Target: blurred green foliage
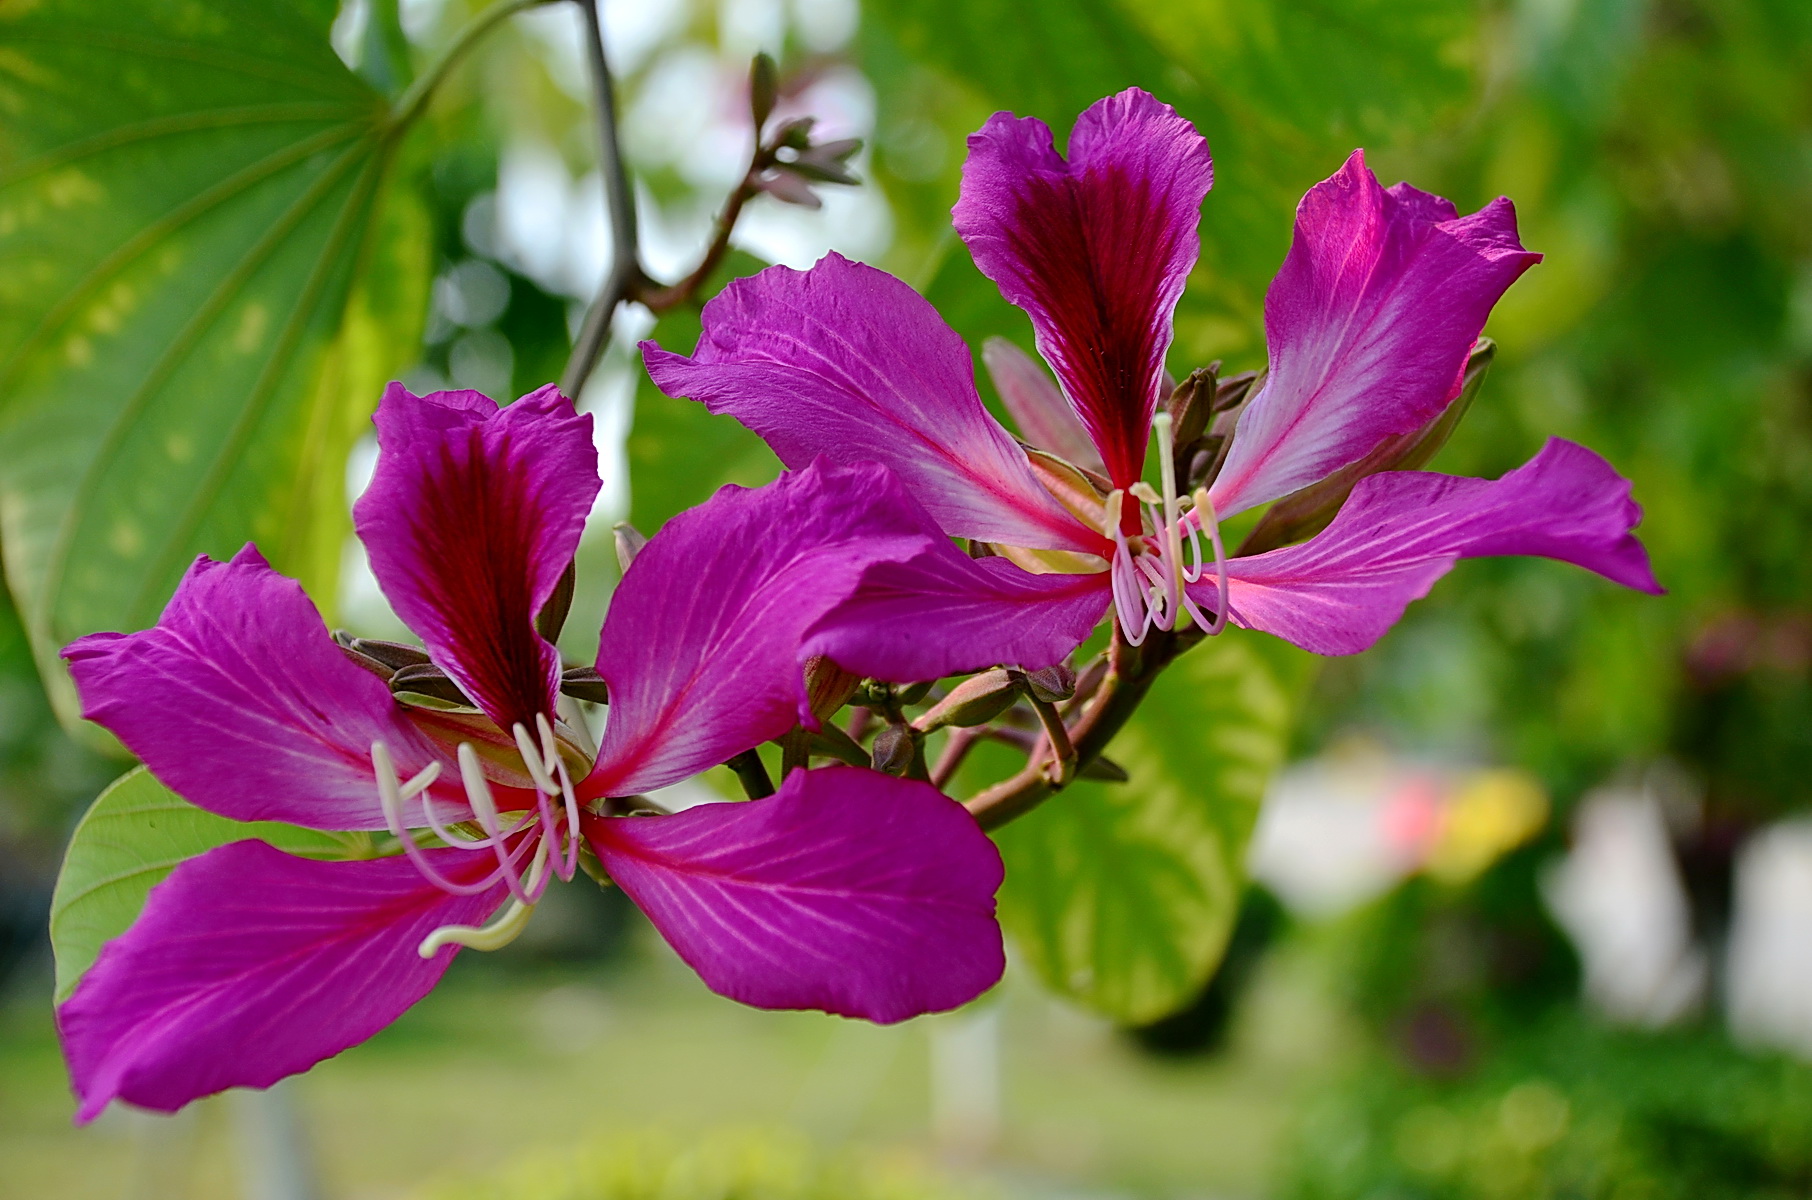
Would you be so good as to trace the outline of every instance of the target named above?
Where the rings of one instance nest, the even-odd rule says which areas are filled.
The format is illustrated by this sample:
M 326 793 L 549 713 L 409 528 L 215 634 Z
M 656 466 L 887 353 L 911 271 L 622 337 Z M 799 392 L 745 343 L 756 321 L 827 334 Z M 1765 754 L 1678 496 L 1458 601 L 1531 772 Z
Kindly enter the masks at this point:
M 946 1180 L 908 1160 L 891 1161 L 879 1155 L 824 1157 L 796 1133 L 779 1128 L 720 1132 L 683 1143 L 660 1133 L 618 1134 L 569 1156 L 536 1155 L 492 1178 L 433 1187 L 422 1193 L 423 1200 L 983 1200 L 992 1193 Z
M 1804 1194 L 1812 1178 L 1812 1068 L 1782 1059 L 1739 1054 L 1713 1032 L 1637 1035 L 1595 1027 L 1574 1010 L 1565 1012 L 1508 1042 L 1484 1069 L 1452 1083 L 1415 1076 L 1389 1060 L 1369 1060 L 1354 1086 L 1311 1103 L 1276 1195 L 1287 1200 L 1388 1197 L 1394 1200 L 1624 1200 L 1775 1200 Z

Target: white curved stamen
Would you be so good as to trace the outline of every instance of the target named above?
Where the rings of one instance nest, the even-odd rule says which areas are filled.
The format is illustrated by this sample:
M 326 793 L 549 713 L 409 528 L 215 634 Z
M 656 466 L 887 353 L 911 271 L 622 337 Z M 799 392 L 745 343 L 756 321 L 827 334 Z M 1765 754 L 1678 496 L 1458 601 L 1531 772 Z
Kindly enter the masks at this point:
M 1145 598 L 1145 590 L 1138 580 L 1138 572 L 1134 564 L 1135 556 L 1121 527 L 1121 517 L 1126 497 L 1125 491 L 1117 489 L 1109 494 L 1104 503 L 1103 533 L 1116 545 L 1109 571 L 1110 585 L 1115 610 L 1124 638 L 1129 645 L 1140 646 L 1152 627 L 1151 613 Z
M 522 903 L 531 903 L 516 870 L 511 856 L 504 846 L 494 797 L 475 752 L 469 743 L 461 742 L 458 747 L 458 758 L 468 799 L 475 817 L 491 842 L 511 894 Z
M 1199 522 L 1206 527 L 1215 557 L 1218 594 L 1217 610 L 1211 623 L 1203 623 L 1204 630 L 1210 635 L 1217 635 L 1225 629 L 1230 612 L 1230 597 L 1227 558 L 1215 511 L 1206 488 L 1198 488 L 1194 494 L 1194 514 Z
M 406 853 L 421 874 L 433 885 L 451 894 L 462 895 L 476 894 L 494 886 L 495 877 L 475 884 L 459 884 L 445 878 L 427 859 L 426 855 L 403 822 L 402 813 L 404 790 L 398 781 L 393 759 L 383 741 L 373 742 L 371 753 L 381 805 L 389 832 L 396 837 Z M 425 770 L 410 780 L 411 787 L 421 781 L 415 795 L 433 779 L 422 781 Z M 426 811 L 431 807 L 425 803 L 422 808 Z
M 559 795 L 559 790 L 550 777 L 540 751 L 536 746 L 524 724 L 517 723 L 512 730 L 519 752 L 537 789 L 546 794 Z
M 500 949 L 516 939 L 525 927 L 545 887 L 549 855 L 547 839 L 537 839 L 537 849 L 530 869 L 527 895 L 514 899 L 495 920 L 484 926 L 451 925 L 437 928 L 425 937 L 418 947 L 418 952 L 423 959 L 431 958 L 442 947 L 453 944 L 484 951 Z
M 557 774 L 567 822 L 567 846 L 565 855 L 556 870 L 563 881 L 570 881 L 576 872 L 580 842 L 579 807 L 567 767 L 563 758 L 559 753 L 552 726 L 546 714 L 537 714 L 537 723 L 545 762 L 551 762 Z
M 1172 440 L 1173 420 L 1168 411 L 1159 411 L 1154 416 L 1153 427 L 1158 446 L 1163 506 L 1161 527 L 1165 536 L 1165 549 L 1168 566 L 1167 591 L 1171 601 L 1170 617 L 1174 626 L 1177 604 L 1183 595 L 1185 579 L 1182 564 L 1181 517 Z

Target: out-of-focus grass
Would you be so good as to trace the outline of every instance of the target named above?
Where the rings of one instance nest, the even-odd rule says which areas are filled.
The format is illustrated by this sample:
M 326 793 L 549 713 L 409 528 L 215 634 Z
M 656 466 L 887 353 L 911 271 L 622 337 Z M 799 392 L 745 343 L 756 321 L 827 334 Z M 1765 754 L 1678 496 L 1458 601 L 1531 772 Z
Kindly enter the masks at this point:
M 669 953 L 643 945 L 608 968 L 509 970 L 468 954 L 433 995 L 386 1032 L 290 1084 L 318 1155 L 327 1194 L 337 1200 L 401 1196 L 539 1154 L 566 1155 L 616 1131 L 653 1130 L 681 1140 L 728 1127 L 790 1128 L 825 1149 L 939 1161 L 929 1130 L 928 1048 L 940 1017 L 884 1028 L 812 1014 L 755 1012 L 711 995 Z M 1334 1026 L 1310 978 L 1286 956 L 1263 977 L 1228 1052 L 1212 1060 L 1159 1061 L 1142 1056 L 1109 1029 L 1011 980 L 1001 991 L 1004 1132 L 993 1154 L 946 1165 L 985 1172 L 1035 1196 L 1106 1192 L 1158 1196 L 1251 1196 L 1261 1192 L 1294 1105 L 1344 1050 L 1323 1031 Z M 89 1129 L 73 1130 L 64 1074 L 42 998 L 21 995 L 0 1016 L 0 1196 L 236 1198 L 242 1096 L 201 1102 L 176 1119 L 111 1111 Z

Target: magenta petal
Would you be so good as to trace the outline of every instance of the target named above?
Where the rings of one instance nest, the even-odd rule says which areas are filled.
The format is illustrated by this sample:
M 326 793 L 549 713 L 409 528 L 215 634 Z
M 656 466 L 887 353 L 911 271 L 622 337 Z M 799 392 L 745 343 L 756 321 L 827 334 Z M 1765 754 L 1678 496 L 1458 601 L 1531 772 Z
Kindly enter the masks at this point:
M 587 836 L 606 870 L 714 991 L 747 1004 L 770 1009 L 815 1009 L 887 1024 L 964 1004 L 999 981 L 1005 962 L 993 897 L 1004 876 L 1000 855 L 962 806 L 926 784 L 847 766 L 793 772 L 774 796 L 758 801 L 704 805 L 667 817 L 593 819 Z
M 150 893 L 146 908 L 128 932 L 108 944 L 69 1000 L 57 1011 L 60 1033 L 80 1105 L 77 1122 L 91 1121 L 112 1099 L 170 1112 L 197 1098 L 236 1086 L 264 1088 L 366 1039 L 390 1023 L 434 986 L 454 956 L 451 948 L 423 961 L 416 948 L 439 925 L 481 921 L 505 899 L 502 886 L 476 896 L 454 897 L 433 887 L 402 857 L 352 862 L 321 862 L 290 856 L 256 840 L 223 845 L 182 864 Z M 439 869 L 466 882 L 483 876 L 489 857 L 442 849 L 428 852 Z
M 998 113 L 971 137 L 954 222 L 982 272 L 1032 318 L 1038 345 L 1092 437 L 1116 487 L 1139 479 L 1172 331 L 1171 317 L 1199 251 L 1199 211 L 1213 178 L 1210 149 L 1189 121 L 1136 87 L 1098 102 L 1080 116 L 1070 137 L 1068 163 L 1055 151 L 1050 129 L 1039 120 Z
M 1458 394 L 1467 359 L 1497 298 L 1541 256 L 1521 248 L 1512 204 L 1503 197 L 1462 218 L 1448 201 L 1402 184 L 1383 190 L 1356 150 L 1339 172 L 1310 190 L 1299 204 L 1292 246 L 1266 297 L 1269 374 L 1240 419 L 1228 457 L 1211 493 L 1222 517 L 1289 494 L 1365 456 L 1387 438 L 1424 427 Z
M 571 402 L 549 385 L 500 410 L 477 392 L 441 392 L 419 397 L 393 382 L 375 414 L 381 452 L 373 482 L 354 507 L 356 527 L 369 552 L 372 569 L 397 615 L 421 637 L 435 660 L 504 730 L 553 709 L 560 670 L 558 654 L 534 629 L 534 619 L 571 561 L 600 483 L 589 415 L 575 415 Z
M 1318 654 L 1351 654 L 1373 645 L 1459 558 L 1498 555 L 1540 555 L 1580 565 L 1632 588 L 1659 594 L 1644 548 L 1631 532 L 1642 516 L 1626 481 L 1592 450 L 1553 438 L 1533 460 L 1495 481 L 1420 472 L 1387 472 L 1362 479 L 1332 523 L 1311 541 L 1230 562 L 1234 623 L 1272 633 Z M 1215 591 L 1207 579 L 1189 589 L 1200 602 L 1211 603 Z
M 1006 664 L 1036 671 L 1060 662 L 1085 640 L 1104 614 L 1110 597 L 1107 574 L 1032 574 L 1001 558 L 971 559 L 946 543 L 939 543 L 907 562 L 879 564 L 869 569 L 856 593 L 819 622 L 807 637 L 806 653 L 824 654 L 853 673 L 898 682 L 925 680 Z
M 1101 539 L 1064 509 L 1033 476 L 1018 445 L 985 410 L 976 391 L 969 350 L 927 302 L 898 278 L 831 253 L 805 273 L 778 266 L 729 285 L 703 309 L 703 334 L 692 359 L 643 343 L 649 375 L 664 392 L 703 401 L 711 411 L 730 414 L 768 441 L 788 468 L 801 468 L 820 456 L 842 465 L 873 460 L 891 467 L 947 533 L 1038 548 L 1092 550 Z
M 131 634 L 99 633 L 80 639 L 64 650 L 87 717 L 110 730 L 169 788 L 203 808 L 238 820 L 275 820 L 328 830 L 372 830 L 385 828 L 370 756 L 373 742 L 385 741 L 405 778 L 442 757 L 399 711 L 384 682 L 350 660 L 332 640 L 315 608 L 298 584 L 272 570 L 250 545 L 227 564 L 201 558 L 189 569 L 155 627 Z
M 941 538 L 885 468 L 872 464 L 847 469 L 820 462 L 753 491 L 728 485 L 703 505 L 676 516 L 641 549 L 615 593 L 602 633 L 597 669 L 608 683 L 610 705 L 598 760 L 583 789 L 587 796 L 637 794 L 674 783 L 786 731 L 808 714 L 801 665 L 801 636 L 819 617 L 854 591 L 864 569 L 873 563 L 908 558 Z

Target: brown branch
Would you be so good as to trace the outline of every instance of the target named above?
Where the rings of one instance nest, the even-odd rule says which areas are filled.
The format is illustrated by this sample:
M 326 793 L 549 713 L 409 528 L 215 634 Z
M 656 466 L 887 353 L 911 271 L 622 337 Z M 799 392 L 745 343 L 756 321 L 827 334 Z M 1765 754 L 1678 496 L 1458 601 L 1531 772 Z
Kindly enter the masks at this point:
M 1107 675 L 1078 720 L 1066 729 L 1075 753 L 1072 779 L 1096 761 L 1136 710 L 1154 681 L 1166 666 L 1203 636 L 1199 628 L 1180 633 L 1155 631 L 1140 648 L 1126 644 L 1116 626 L 1109 651 Z M 1041 755 L 1035 755 L 1020 771 L 973 796 L 964 804 L 985 830 L 996 828 L 1028 812 L 1068 784 L 1054 782 Z

